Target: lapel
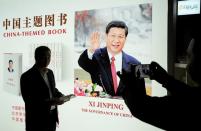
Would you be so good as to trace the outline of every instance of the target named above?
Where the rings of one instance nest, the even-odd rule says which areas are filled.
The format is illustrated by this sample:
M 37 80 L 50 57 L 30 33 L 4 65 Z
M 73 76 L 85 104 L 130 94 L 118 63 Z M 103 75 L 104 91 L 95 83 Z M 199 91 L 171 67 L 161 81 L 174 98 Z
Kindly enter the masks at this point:
M 128 58 L 126 53 L 122 51 L 122 70 L 129 71 L 130 71 L 130 67 L 131 69 L 130 64 L 130 60 Z
M 107 52 L 107 48 L 105 47 L 106 48 L 101 48 L 99 51 L 98 55 L 97 60 L 100 64 L 101 65 L 100 67 L 102 68 L 101 71 L 103 74 L 102 78 L 103 77 L 104 77 L 106 78 L 103 78 L 107 80 L 110 87 L 107 88 L 112 88 L 113 86 L 112 77 L 110 63 L 109 57 Z
M 52 82 L 53 80 L 52 81 L 52 76 L 49 69 L 48 68 L 47 78 L 48 76 L 49 85 L 53 95 L 53 88 L 54 86 Z
M 130 69 L 130 62 L 125 52 L 122 51 L 122 70 L 129 71 Z M 123 89 L 124 88 L 122 83 L 120 79 L 119 84 L 117 91 L 117 93 L 118 95 L 120 91 L 121 93 Z
M 49 97 L 50 96 L 49 92 L 49 88 L 44 79 L 37 68 L 33 67 L 36 69 L 34 69 L 36 73 L 37 78 L 36 76 L 36 78 L 39 80 L 37 80 L 38 82 L 41 86 L 41 88 L 45 88 L 46 91 L 44 93 L 46 94 L 47 92 Z M 53 94 L 51 79 L 49 72 L 47 73 L 49 84 L 50 84 L 50 88 Z

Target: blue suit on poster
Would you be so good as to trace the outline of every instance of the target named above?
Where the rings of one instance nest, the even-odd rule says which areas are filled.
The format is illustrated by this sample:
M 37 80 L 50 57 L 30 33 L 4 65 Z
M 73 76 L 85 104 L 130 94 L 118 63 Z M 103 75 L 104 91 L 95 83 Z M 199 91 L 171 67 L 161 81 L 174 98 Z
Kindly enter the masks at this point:
M 119 85 L 116 94 L 115 93 L 113 87 L 112 75 L 111 73 L 110 62 L 108 54 L 107 49 L 105 46 L 104 48 L 100 48 L 95 51 L 93 55 L 92 60 L 88 58 L 87 50 L 84 51 L 80 56 L 78 63 L 80 66 L 81 67 L 90 74 L 91 78 L 93 83 L 97 83 L 98 85 L 102 86 L 104 91 L 108 94 L 112 96 L 121 96 L 124 90 L 124 87 L 121 81 L 120 80 Z M 129 55 L 124 52 L 122 52 L 122 69 L 126 71 L 130 71 L 131 69 L 131 64 L 140 64 L 140 62 L 138 60 L 133 57 Z M 144 88 L 144 80 L 142 80 L 143 85 L 142 85 Z

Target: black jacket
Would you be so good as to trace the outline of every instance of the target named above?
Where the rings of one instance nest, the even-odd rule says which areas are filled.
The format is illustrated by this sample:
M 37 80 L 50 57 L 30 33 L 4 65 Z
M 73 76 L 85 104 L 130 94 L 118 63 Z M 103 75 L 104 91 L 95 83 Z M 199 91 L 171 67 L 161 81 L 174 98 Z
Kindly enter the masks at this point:
M 51 104 L 49 101 L 50 100 L 50 96 L 48 87 L 45 82 L 38 69 L 34 66 L 26 72 L 22 74 L 20 81 L 21 89 L 22 96 L 25 103 L 26 125 L 26 130 L 45 130 L 48 126 L 49 128 L 49 120 Z M 64 95 L 58 91 L 55 87 L 55 81 L 53 73 L 49 68 L 47 74 L 50 86 L 53 96 L 54 97 L 59 97 Z M 55 122 L 58 121 L 57 108 L 56 106 L 56 110 L 54 114 L 55 116 Z

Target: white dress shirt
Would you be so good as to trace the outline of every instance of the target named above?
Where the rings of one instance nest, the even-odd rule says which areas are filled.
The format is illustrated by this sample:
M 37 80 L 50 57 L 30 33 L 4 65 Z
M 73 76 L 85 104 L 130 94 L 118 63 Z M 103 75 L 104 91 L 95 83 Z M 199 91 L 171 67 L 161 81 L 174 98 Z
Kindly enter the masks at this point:
M 53 96 L 52 92 L 50 88 L 51 88 L 50 85 L 47 74 L 48 72 L 48 70 L 39 70 L 41 75 L 43 78 L 47 86 L 48 86 L 50 98 L 51 100 L 53 97 Z M 53 104 L 51 107 L 51 111 L 52 110 L 56 108 Z
M 120 71 L 121 73 L 122 69 L 122 52 L 119 53 L 114 56 L 115 58 L 115 62 L 114 60 L 116 71 L 116 72 Z M 111 59 L 113 56 L 108 52 L 109 57 L 110 61 L 111 64 Z M 119 84 L 120 79 L 117 74 L 117 82 L 119 86 Z

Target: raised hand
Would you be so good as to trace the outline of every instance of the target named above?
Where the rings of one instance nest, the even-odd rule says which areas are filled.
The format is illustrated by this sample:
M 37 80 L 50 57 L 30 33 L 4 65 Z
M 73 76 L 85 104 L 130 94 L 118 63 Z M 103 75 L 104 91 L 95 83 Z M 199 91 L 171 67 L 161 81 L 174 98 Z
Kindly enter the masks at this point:
M 89 51 L 92 53 L 94 53 L 95 50 L 100 47 L 100 33 L 98 32 L 93 32 L 90 36 L 90 44 Z

